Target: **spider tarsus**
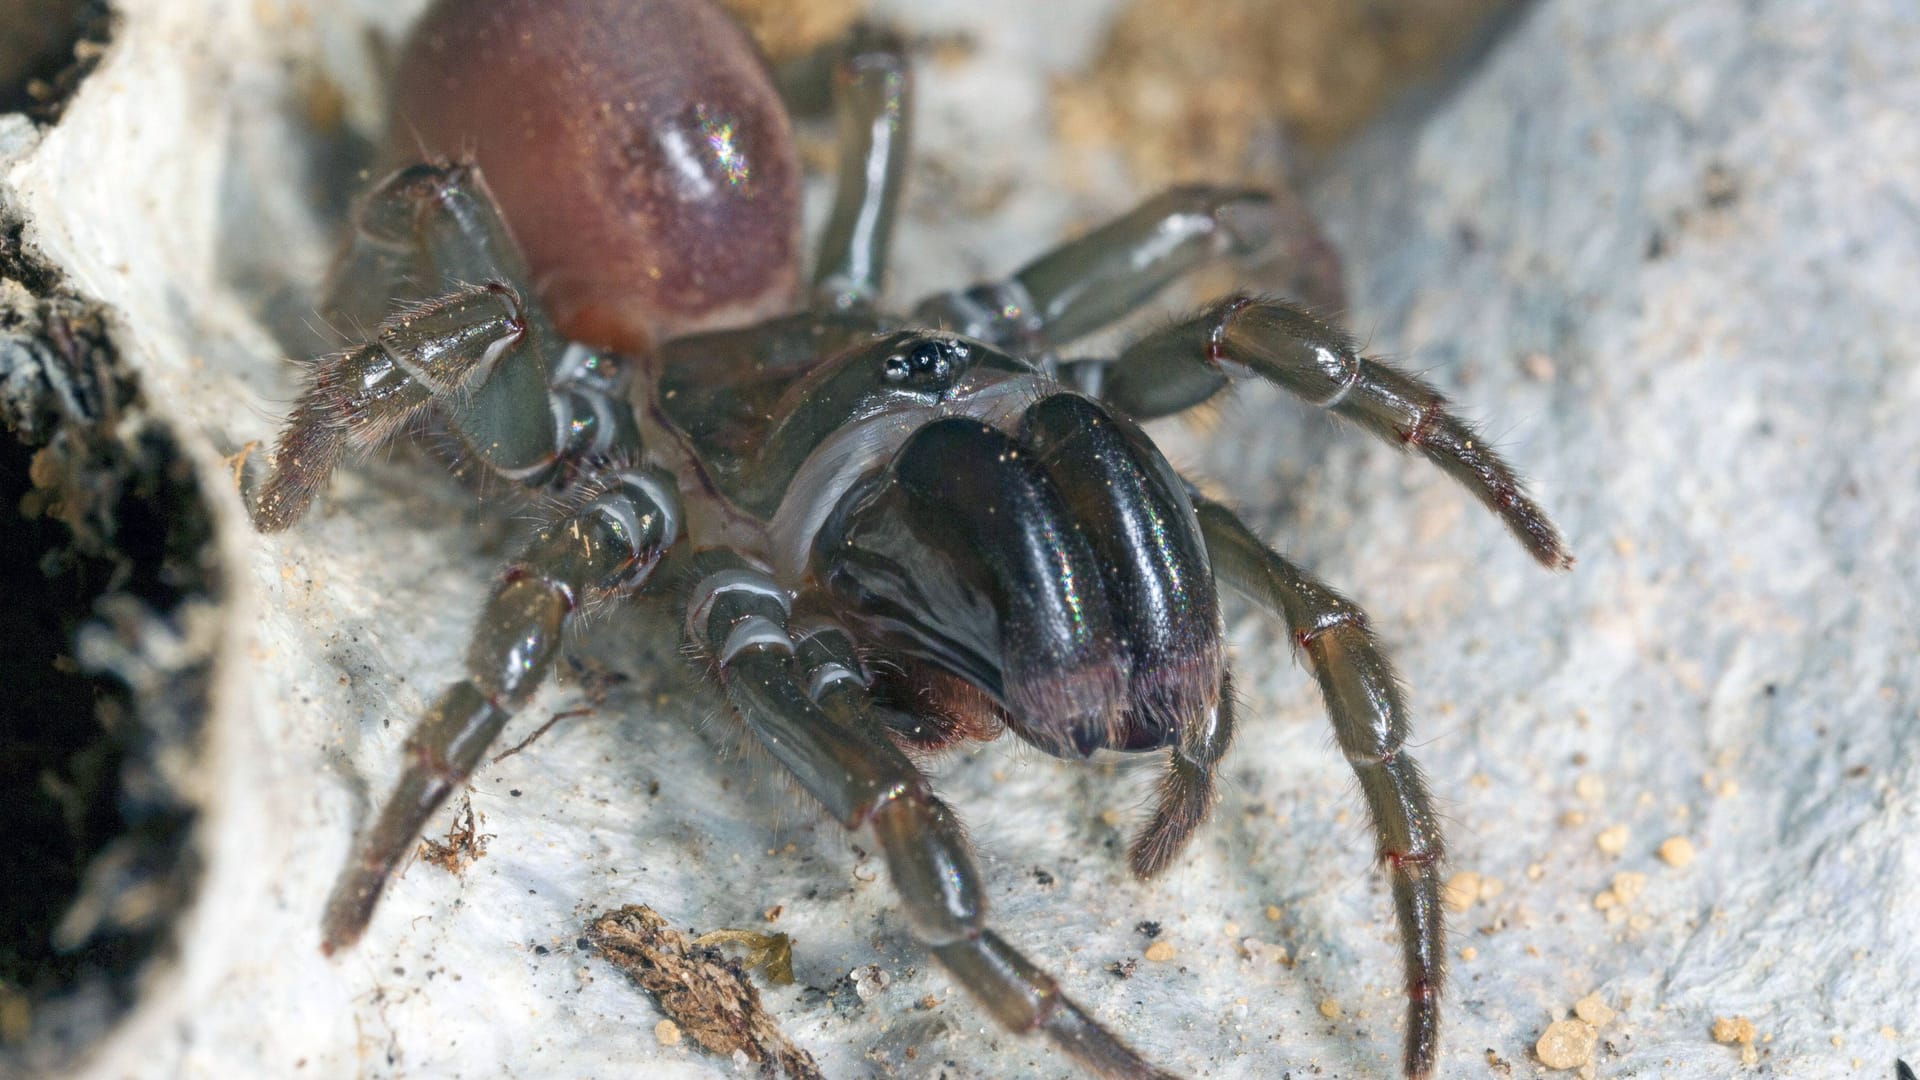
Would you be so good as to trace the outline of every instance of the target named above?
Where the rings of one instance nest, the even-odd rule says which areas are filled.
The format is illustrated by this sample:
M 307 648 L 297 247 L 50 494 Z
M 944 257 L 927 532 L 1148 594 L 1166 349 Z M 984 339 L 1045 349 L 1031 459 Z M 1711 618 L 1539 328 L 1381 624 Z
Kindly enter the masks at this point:
M 340 459 L 349 439 L 349 418 L 345 415 L 340 394 L 333 390 L 343 358 L 334 355 L 315 364 L 297 404 L 277 442 L 267 479 L 260 487 L 250 509 L 255 527 L 263 533 L 282 532 L 300 519 Z
M 1219 301 L 1193 317 L 1146 336 L 1124 350 L 1105 375 L 1105 396 L 1138 420 L 1180 412 L 1210 398 L 1230 383 L 1228 368 L 1235 365 L 1404 449 L 1420 453 L 1464 486 L 1507 526 L 1536 560 L 1550 569 L 1569 569 L 1573 561 L 1544 511 L 1528 497 L 1513 470 L 1474 427 L 1455 415 L 1441 391 L 1418 376 L 1363 354 L 1350 336 L 1298 306 L 1276 299 L 1238 295 Z
M 1046 1033 L 1052 1041 L 1100 1076 L 1112 1080 L 1181 1080 L 1176 1074 L 1156 1067 L 1139 1055 L 1066 996 L 1056 994 L 1035 1026 Z
M 358 865 L 339 882 L 327 903 L 322 922 L 322 938 L 320 949 L 323 955 L 332 956 L 339 950 L 351 948 L 359 942 L 370 920 L 391 868 L 383 864 L 377 868 Z
M 1408 1027 L 1403 1056 L 1405 1075 L 1409 1078 L 1423 1078 L 1431 1075 L 1437 1062 L 1439 1019 L 1438 999 L 1439 991 L 1436 984 L 1422 979 L 1410 984 L 1408 991 L 1409 1002 Z
M 1181 742 L 1171 750 L 1157 793 L 1152 815 L 1129 848 L 1129 864 L 1135 876 L 1146 881 L 1166 870 L 1210 816 L 1216 799 L 1215 767 L 1228 751 L 1234 732 L 1235 710 L 1231 676 L 1224 676 L 1206 712 L 1185 718 L 1180 726 Z
M 271 472 L 252 511 L 257 529 L 267 533 L 284 531 L 301 517 L 349 448 L 363 453 L 383 444 L 433 401 L 457 398 L 475 378 L 484 378 L 505 350 L 522 338 L 527 330 L 520 300 L 511 288 L 498 282 L 487 282 L 402 308 L 379 325 L 371 341 L 316 361 L 276 449 Z
M 1189 841 L 1192 835 L 1208 814 L 1213 797 L 1212 776 L 1190 779 L 1170 771 L 1159 784 L 1158 809 L 1129 846 L 1128 857 L 1131 871 L 1140 880 L 1150 880 L 1164 871 Z M 1205 791 L 1196 791 L 1194 786 L 1203 787 Z

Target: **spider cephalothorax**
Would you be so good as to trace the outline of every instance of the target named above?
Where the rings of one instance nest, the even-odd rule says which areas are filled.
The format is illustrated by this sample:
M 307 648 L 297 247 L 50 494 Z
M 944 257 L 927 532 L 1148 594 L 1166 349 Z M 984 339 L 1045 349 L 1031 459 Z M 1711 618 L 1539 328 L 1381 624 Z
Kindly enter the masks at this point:
M 599 604 L 646 595 L 680 607 L 685 635 L 750 736 L 848 829 L 872 828 L 915 935 L 1007 1027 L 1042 1031 L 1102 1076 L 1162 1076 L 987 926 L 983 892 L 960 826 L 906 753 L 1010 732 L 1049 753 L 1164 752 L 1164 777 L 1130 860 L 1143 878 L 1165 870 L 1207 815 L 1235 723 L 1216 587 L 1226 585 L 1285 622 L 1323 689 L 1337 739 L 1360 781 L 1390 878 L 1406 956 L 1408 1075 L 1429 1074 L 1435 1059 L 1444 928 L 1439 904 L 1440 831 L 1418 770 L 1404 751 L 1409 726 L 1395 676 L 1356 607 L 1288 562 L 1178 474 L 1135 423 L 1199 405 L 1239 375 L 1267 380 L 1432 460 L 1465 484 L 1550 568 L 1571 564 L 1558 536 L 1503 462 L 1421 380 L 1363 356 L 1344 334 L 1285 302 L 1237 295 L 1106 356 L 1061 360 L 1060 351 L 1205 261 L 1260 252 L 1276 230 L 1272 203 L 1258 191 L 1197 186 L 1172 190 L 1001 280 L 926 299 L 904 318 L 879 306 L 888 235 L 903 172 L 908 76 L 898 46 L 882 33 L 859 33 L 834 64 L 844 163 L 810 298 L 768 317 L 793 280 L 793 154 L 770 86 L 738 31 L 702 3 L 491 0 L 437 5 L 409 50 L 395 123 L 429 149 L 477 148 L 478 160 L 404 166 L 365 197 L 330 293 L 335 311 L 377 331 L 315 365 L 256 503 L 256 522 L 271 531 L 296 522 L 342 453 L 374 447 L 417 418 L 434 415 L 475 470 L 559 493 L 547 521 L 498 581 L 475 630 L 464 676 L 443 693 L 409 740 L 410 763 L 335 891 L 323 925 L 329 951 L 357 940 L 394 865 L 553 665 L 564 630 Z M 545 79 L 567 115 L 527 120 L 525 83 Z M 619 75 L 636 52 L 651 62 L 644 78 Z M 510 176 L 497 203 L 481 175 Z M 676 248 L 704 235 L 698 259 Z

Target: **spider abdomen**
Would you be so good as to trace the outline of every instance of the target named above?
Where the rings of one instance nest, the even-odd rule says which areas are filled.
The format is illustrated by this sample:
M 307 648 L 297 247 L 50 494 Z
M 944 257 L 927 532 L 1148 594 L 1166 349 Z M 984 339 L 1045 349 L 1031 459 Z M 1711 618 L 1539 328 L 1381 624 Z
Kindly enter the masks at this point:
M 528 261 L 542 300 L 567 337 L 634 353 L 667 336 L 710 326 L 737 325 L 791 306 L 798 276 L 799 172 L 788 120 L 755 45 L 725 13 L 704 0 L 440 0 L 419 23 L 401 60 L 391 127 L 395 160 L 412 160 L 424 153 L 478 161 Z

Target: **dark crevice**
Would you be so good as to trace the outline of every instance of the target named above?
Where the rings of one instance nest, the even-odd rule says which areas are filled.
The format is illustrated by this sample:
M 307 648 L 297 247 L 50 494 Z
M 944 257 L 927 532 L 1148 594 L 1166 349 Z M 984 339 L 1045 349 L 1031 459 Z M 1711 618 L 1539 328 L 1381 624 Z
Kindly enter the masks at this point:
M 74 91 L 100 60 L 112 32 L 112 19 L 107 0 L 8 0 L 0 5 L 0 113 L 23 112 L 38 121 L 49 123 L 57 120 Z
M 198 813 L 191 780 L 198 765 L 222 588 L 209 515 L 190 464 L 163 423 L 146 414 L 136 383 L 120 361 L 107 312 L 70 291 L 57 271 L 25 248 L 18 221 L 0 221 L 0 495 L 0 836 L 0 1072 L 58 1067 L 97 1041 L 135 1001 L 142 976 L 170 951 L 173 928 L 201 878 L 192 829 Z

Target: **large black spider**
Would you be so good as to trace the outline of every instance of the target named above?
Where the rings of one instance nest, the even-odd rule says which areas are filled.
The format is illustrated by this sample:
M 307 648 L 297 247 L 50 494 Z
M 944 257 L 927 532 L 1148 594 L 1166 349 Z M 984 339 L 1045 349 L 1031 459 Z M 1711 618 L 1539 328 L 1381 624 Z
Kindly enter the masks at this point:
M 866 31 L 840 52 L 833 75 L 844 162 L 807 304 L 766 318 L 792 292 L 795 169 L 784 115 L 740 31 L 703 3 L 492 0 L 435 7 L 405 57 L 396 121 L 427 150 L 473 151 L 501 200 L 471 158 L 403 166 L 364 197 L 330 291 L 334 315 L 379 325 L 369 339 L 315 364 L 254 507 L 261 530 L 293 525 L 345 450 L 369 450 L 427 414 L 455 439 L 463 468 L 558 492 L 557 509 L 500 578 L 477 624 L 464 677 L 444 691 L 407 742 L 411 761 L 336 887 L 322 927 L 328 951 L 357 941 L 392 870 L 550 669 L 568 626 L 604 602 L 647 596 L 683 609 L 685 633 L 750 735 L 847 829 L 872 828 L 915 935 L 1010 1030 L 1040 1030 L 1101 1076 L 1162 1076 L 986 925 L 985 898 L 960 825 L 913 762 L 918 753 L 1007 731 L 1058 757 L 1166 751 L 1154 809 L 1129 854 L 1141 878 L 1164 871 L 1206 818 L 1235 723 L 1216 587 L 1225 584 L 1285 623 L 1316 676 L 1371 815 L 1400 923 L 1407 982 L 1406 1074 L 1424 1077 L 1435 1061 L 1443 956 L 1439 826 L 1418 769 L 1404 750 L 1409 724 L 1395 675 L 1356 606 L 1285 559 L 1175 472 L 1136 423 L 1201 404 L 1241 375 L 1264 379 L 1433 461 L 1470 488 L 1547 567 L 1571 565 L 1560 538 L 1503 461 L 1424 381 L 1363 355 L 1343 333 L 1284 301 L 1237 295 L 1104 357 L 1063 359 L 1060 352 L 1206 261 L 1257 253 L 1273 239 L 1276 212 L 1262 192 L 1204 186 L 1173 189 L 1000 280 L 925 299 L 904 319 L 879 308 L 888 240 L 904 169 L 909 73 L 895 41 Z

